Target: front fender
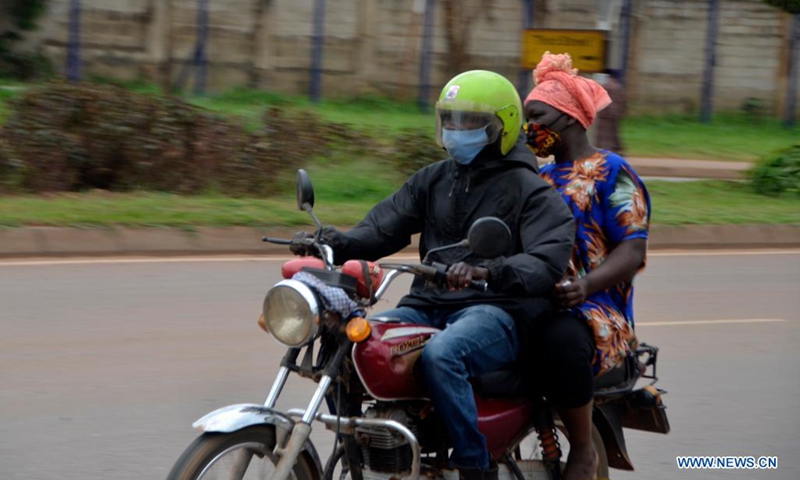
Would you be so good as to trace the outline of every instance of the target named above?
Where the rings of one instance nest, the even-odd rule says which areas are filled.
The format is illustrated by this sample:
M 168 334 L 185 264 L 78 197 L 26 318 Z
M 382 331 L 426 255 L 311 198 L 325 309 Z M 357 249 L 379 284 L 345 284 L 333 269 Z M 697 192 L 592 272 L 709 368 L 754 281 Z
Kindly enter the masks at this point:
M 295 422 L 283 413 L 258 404 L 237 404 L 220 408 L 207 414 L 192 424 L 193 428 L 206 432 L 230 433 L 249 426 L 262 424 L 275 425 L 277 437 L 279 445 L 291 431 Z
M 271 425 L 275 427 L 276 441 L 279 446 L 284 447 L 289 436 L 294 428 L 295 422 L 284 413 L 258 404 L 237 404 L 221 408 L 207 414 L 192 424 L 193 428 L 208 433 L 228 433 L 240 430 L 244 428 L 256 425 Z M 304 452 L 315 465 L 320 478 L 323 472 L 320 458 L 312 442 L 310 440 L 305 443 Z

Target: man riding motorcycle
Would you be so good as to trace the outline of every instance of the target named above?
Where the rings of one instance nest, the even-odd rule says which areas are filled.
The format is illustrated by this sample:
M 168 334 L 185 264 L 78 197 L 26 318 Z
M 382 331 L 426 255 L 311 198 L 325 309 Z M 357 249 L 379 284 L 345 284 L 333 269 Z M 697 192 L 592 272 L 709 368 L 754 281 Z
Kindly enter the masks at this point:
M 431 259 L 450 266 L 447 272 L 449 288 L 426 288 L 421 278 L 415 279 L 409 294 L 402 299 L 396 309 L 380 315 L 443 329 L 426 345 L 421 360 L 431 401 L 447 428 L 455 448 L 450 460 L 464 479 L 497 479 L 497 467 L 490 464 L 485 438 L 478 429 L 476 405 L 468 378 L 503 368 L 517 359 L 520 339 L 530 322 L 551 306 L 547 297 L 566 270 L 574 243 L 574 217 L 554 189 L 539 177 L 537 162 L 522 133 L 523 110 L 516 88 L 503 76 L 487 71 L 468 71 L 455 77 L 446 84 L 436 105 L 436 140 L 452 157 L 425 167 L 413 174 L 397 192 L 374 206 L 361 223 L 347 233 L 325 228 L 323 238 L 333 249 L 337 265 L 352 259 L 374 260 L 393 254 L 410 244 L 412 234 L 421 233 L 419 248 L 421 260 L 430 254 Z M 466 248 L 435 252 L 436 248 L 461 241 L 474 221 L 485 216 L 499 217 L 510 227 L 515 247 L 504 256 L 493 260 L 479 259 Z M 463 288 L 473 280 L 487 280 L 489 288 L 485 293 Z M 303 247 L 295 246 L 294 253 L 305 253 Z

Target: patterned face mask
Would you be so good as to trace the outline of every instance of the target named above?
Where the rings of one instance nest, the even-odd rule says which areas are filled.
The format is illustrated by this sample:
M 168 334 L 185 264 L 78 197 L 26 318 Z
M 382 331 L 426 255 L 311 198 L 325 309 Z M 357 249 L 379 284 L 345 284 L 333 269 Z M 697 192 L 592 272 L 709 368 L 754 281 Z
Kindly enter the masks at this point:
M 563 145 L 563 141 L 560 134 L 548 128 L 561 118 L 560 116 L 548 125 L 537 124 L 528 122 L 524 128 L 527 138 L 527 143 L 533 152 L 540 158 L 545 158 L 549 156 Z

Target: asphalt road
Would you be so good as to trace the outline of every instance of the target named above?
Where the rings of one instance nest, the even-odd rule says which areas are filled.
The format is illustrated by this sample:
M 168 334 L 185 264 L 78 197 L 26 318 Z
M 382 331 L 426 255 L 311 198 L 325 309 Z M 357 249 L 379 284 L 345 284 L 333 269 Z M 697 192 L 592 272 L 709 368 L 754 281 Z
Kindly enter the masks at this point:
M 283 350 L 255 325 L 264 293 L 278 279 L 278 260 L 103 262 L 26 264 L 18 262 L 0 263 L 0 480 L 163 479 L 176 458 L 196 435 L 190 424 L 208 411 L 231 403 L 263 401 Z M 638 471 L 634 474 L 611 471 L 614 479 L 799 479 L 800 468 L 800 251 L 768 254 L 685 254 L 652 256 L 647 271 L 638 279 L 636 311 L 640 339 L 661 347 L 660 372 L 673 433 L 666 436 L 627 431 L 628 449 Z M 778 455 L 778 471 L 688 471 L 676 469 L 676 455 Z M 278 405 L 304 408 L 314 385 L 294 378 Z M 315 435 L 322 457 L 327 456 L 331 435 L 323 429 Z M 410 282 L 395 284 L 390 301 L 395 301 Z

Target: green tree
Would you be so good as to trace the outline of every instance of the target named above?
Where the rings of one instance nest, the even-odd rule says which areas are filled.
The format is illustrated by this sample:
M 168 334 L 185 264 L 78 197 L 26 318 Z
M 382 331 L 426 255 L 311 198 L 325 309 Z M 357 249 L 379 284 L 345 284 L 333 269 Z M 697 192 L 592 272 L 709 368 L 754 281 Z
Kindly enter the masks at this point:
M 39 73 L 45 66 L 42 57 L 27 55 L 17 51 L 15 45 L 22 37 L 24 32 L 34 30 L 37 26 L 36 21 L 46 10 L 48 0 L 12 0 L 9 4 L 0 7 L 0 15 L 7 16 L 0 21 L 0 76 L 10 76 L 23 79 L 29 78 Z
M 764 2 L 775 7 L 780 8 L 789 13 L 794 14 L 800 14 L 800 0 L 764 0 Z
M 47 0 L 14 0 L 11 11 L 12 16 L 18 28 L 22 30 L 29 31 L 36 28 L 36 19 L 45 12 L 47 5 Z

